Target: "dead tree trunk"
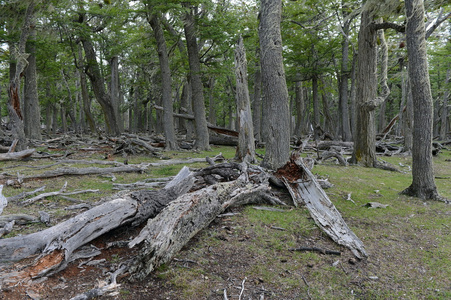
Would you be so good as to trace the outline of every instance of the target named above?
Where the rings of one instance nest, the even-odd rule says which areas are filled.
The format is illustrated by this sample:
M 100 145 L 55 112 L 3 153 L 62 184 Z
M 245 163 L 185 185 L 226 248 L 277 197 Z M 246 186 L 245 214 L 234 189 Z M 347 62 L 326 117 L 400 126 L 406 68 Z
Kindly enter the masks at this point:
M 240 161 L 252 163 L 256 163 L 255 152 L 255 145 L 252 118 L 252 114 L 250 106 L 250 100 L 248 88 L 247 63 L 245 50 L 242 37 L 240 37 L 235 51 L 235 62 L 236 84 L 236 90 L 237 106 L 239 129 L 238 147 L 237 148 L 235 157 Z
M 22 271 L 17 277 L 41 277 L 53 271 L 57 271 L 64 268 L 71 259 L 72 254 L 76 249 L 92 240 L 113 229 L 126 224 L 138 225 L 149 218 L 156 216 L 167 204 L 189 190 L 194 185 L 194 179 L 188 168 L 184 167 L 176 177 L 161 190 L 155 191 L 139 191 L 123 195 L 119 194 L 117 199 L 104 203 L 70 219 L 45 230 L 24 236 L 20 236 L 0 240 L 0 262 L 15 261 L 41 253 L 33 266 Z
M 295 204 L 305 204 L 316 224 L 337 243 L 350 249 L 355 256 L 360 259 L 368 256 L 361 241 L 346 224 L 341 215 L 335 207 L 317 181 L 315 177 L 307 167 L 305 167 L 302 161 L 292 156 L 289 163 L 283 168 L 278 171 L 279 175 L 282 179 L 290 193 Z M 290 174 L 285 174 L 286 170 L 291 170 Z
M 249 181 L 246 179 L 248 174 L 244 171 L 241 176 L 236 180 L 230 182 L 218 183 L 192 193 L 186 194 L 174 201 L 155 218 L 150 220 L 146 226 L 135 239 L 134 238 L 129 244 L 130 249 L 139 244 L 143 245 L 139 255 L 132 264 L 129 271 L 132 275 L 132 279 L 138 280 L 142 280 L 157 267 L 171 260 L 174 255 L 198 232 L 209 225 L 217 216 L 225 211 L 228 207 L 254 203 L 268 202 L 272 204 L 281 204 L 280 200 L 269 195 L 269 185 L 265 185 L 255 184 L 249 188 Z
M 37 233 L 0 240 L 0 262 L 14 261 L 40 254 L 33 264 L 15 273 L 1 274 L 0 280 L 8 278 L 8 284 L 27 278 L 35 278 L 55 273 L 61 270 L 77 256 L 75 252 L 78 248 L 105 233 L 120 226 L 127 224 L 135 226 L 148 220 L 147 224 L 129 244 L 130 248 L 140 246 L 139 254 L 128 265 L 130 275 L 133 280 L 143 279 L 158 266 L 169 261 L 190 239 L 229 207 L 254 203 L 285 204 L 270 193 L 269 178 L 271 174 L 259 167 L 245 164 L 225 163 L 210 166 L 193 173 L 186 167 L 169 183 L 161 191 L 141 191 L 118 194 L 116 199 L 102 204 L 62 223 Z M 305 203 L 315 221 L 334 241 L 347 247 L 360 259 L 367 256 L 362 243 L 347 226 L 310 171 L 303 167 L 303 163 L 293 160 L 279 170 L 278 174 L 289 189 L 295 203 L 301 201 Z M 189 193 L 185 193 L 191 189 L 196 191 Z

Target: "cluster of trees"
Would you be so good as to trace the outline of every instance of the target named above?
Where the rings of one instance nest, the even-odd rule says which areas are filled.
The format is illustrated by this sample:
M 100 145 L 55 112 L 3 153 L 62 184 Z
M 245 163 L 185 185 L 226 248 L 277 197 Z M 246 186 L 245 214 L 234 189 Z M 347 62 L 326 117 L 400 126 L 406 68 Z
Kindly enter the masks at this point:
M 377 133 L 391 133 L 404 137 L 405 149 L 413 151 L 414 162 L 424 160 L 424 153 L 430 153 L 430 140 L 437 135 L 444 140 L 449 132 L 449 102 L 451 41 L 450 2 L 445 0 L 427 1 L 425 8 L 422 0 L 367 0 L 363 1 L 335 0 L 316 1 L 196 0 L 147 0 L 125 1 L 103 0 L 51 1 L 31 0 L 0 0 L 1 83 L 0 98 L 0 116 L 8 116 L 8 123 L 20 145 L 26 145 L 26 138 L 41 139 L 41 123 L 48 132 L 69 131 L 114 135 L 124 132 L 152 132 L 164 135 L 167 149 L 177 149 L 176 132 L 186 134 L 187 139 L 195 138 L 195 146 L 201 150 L 209 148 L 208 124 L 233 129 L 239 128 L 240 108 L 235 99 L 239 92 L 235 66 L 235 48 L 240 36 L 246 52 L 249 97 L 251 101 L 254 138 L 266 143 L 267 149 L 264 164 L 274 169 L 288 159 L 289 138 L 312 134 L 316 140 L 326 134 L 336 139 L 355 142 L 353 161 L 366 166 L 376 166 L 375 143 Z M 436 191 L 429 185 L 420 195 L 435 197 Z M 174 117 L 174 112 L 181 116 L 193 116 L 195 121 Z M 426 141 L 412 144 L 413 139 Z

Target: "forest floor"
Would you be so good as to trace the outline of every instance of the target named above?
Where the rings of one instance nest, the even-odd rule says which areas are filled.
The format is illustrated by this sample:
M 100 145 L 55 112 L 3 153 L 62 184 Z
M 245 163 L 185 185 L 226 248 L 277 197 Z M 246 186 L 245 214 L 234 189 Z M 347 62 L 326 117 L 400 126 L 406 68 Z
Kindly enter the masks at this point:
M 337 245 L 318 229 L 305 208 L 279 208 L 283 211 L 267 211 L 250 206 L 233 209 L 236 215 L 218 218 L 207 228 L 194 237 L 170 263 L 163 265 L 141 282 L 129 282 L 126 277 L 118 278 L 119 288 L 116 295 L 102 297 L 106 299 L 272 299 L 451 299 L 451 206 L 440 202 L 422 200 L 398 194 L 411 183 L 411 156 L 380 157 L 398 167 L 402 172 L 392 172 L 354 166 L 342 167 L 331 161 L 315 166 L 312 172 L 329 179 L 334 186 L 325 191 L 349 226 L 363 242 L 369 255 L 367 259 L 359 261 L 346 249 Z M 100 285 L 102 281 L 108 281 L 110 273 L 118 269 L 120 263 L 135 255 L 138 250 L 118 247 L 105 247 L 108 242 L 131 239 L 139 232 L 139 228 L 122 227 L 95 240 L 90 244 L 103 249 L 102 254 L 94 258 L 98 264 L 90 265 L 87 259 L 78 260 L 56 275 L 13 287 L 0 289 L 0 299 L 68 299 Z M 67 180 L 67 191 L 85 189 L 101 189 L 98 193 L 74 195 L 79 201 L 94 204 L 115 193 L 112 178 L 103 176 L 62 177 L 25 182 L 20 188 L 4 187 L 4 196 L 11 196 L 46 185 L 46 192 L 59 190 Z M 74 202 L 56 196 L 41 200 L 27 207 L 10 202 L 2 214 L 25 213 L 38 217 L 38 211 L 45 211 L 51 215 L 51 224 L 47 225 L 38 222 L 17 226 L 5 238 L 36 231 L 58 223 L 81 212 L 64 209 Z M 445 148 L 434 160 L 437 186 L 441 195 L 451 199 L 451 152 Z M 39 167 L 56 168 L 49 159 L 32 159 L 24 162 L 1 162 L 0 169 L 2 173 L 27 175 L 43 172 Z M 174 176 L 183 165 L 150 168 L 145 174 L 114 174 L 115 183 L 131 183 L 151 177 Z M 163 152 L 164 159 L 213 156 L 221 152 L 228 160 L 234 156 L 233 147 L 213 147 L 212 152 Z M 72 159 L 104 159 L 106 150 L 102 152 L 72 150 Z M 289 251 L 299 247 L 314 247 L 342 252 L 340 256 L 309 252 Z M 154 162 L 158 159 L 144 156 L 128 156 L 128 163 Z M 370 208 L 365 205 L 370 202 L 389 205 L 385 208 Z M 68 149 L 39 149 L 51 153 L 63 152 Z M 189 167 L 200 168 L 208 164 L 196 163 Z M 109 157 L 123 162 L 123 157 Z

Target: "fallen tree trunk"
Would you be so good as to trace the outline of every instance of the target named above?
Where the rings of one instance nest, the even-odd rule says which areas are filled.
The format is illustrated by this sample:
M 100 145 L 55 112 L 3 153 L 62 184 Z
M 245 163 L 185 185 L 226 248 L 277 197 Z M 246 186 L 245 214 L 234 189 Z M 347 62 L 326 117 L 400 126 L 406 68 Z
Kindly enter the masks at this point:
M 102 204 L 64 222 L 37 233 L 0 240 L 0 262 L 12 261 L 40 254 L 33 264 L 14 275 L 17 280 L 25 278 L 35 278 L 55 273 L 64 268 L 77 254 L 76 249 L 106 232 L 125 224 L 137 225 L 148 219 L 147 224 L 129 244 L 129 248 L 140 247 L 138 255 L 128 267 L 131 278 L 135 280 L 143 279 L 158 266 L 168 261 L 198 232 L 207 226 L 213 220 L 231 206 L 259 203 L 285 204 L 270 194 L 269 178 L 270 174 L 261 168 L 244 164 L 229 163 L 208 166 L 196 172 L 190 172 L 186 167 L 169 183 L 160 191 L 141 191 L 118 194 L 116 199 Z M 336 242 L 349 248 L 357 257 L 362 258 L 367 256 L 362 243 L 347 226 L 311 173 L 302 163 L 293 160 L 277 173 L 284 182 L 293 198 L 294 203 L 305 203 L 316 223 Z M 185 194 L 192 186 L 196 191 Z M 7 274 L 0 277 L 7 278 Z
M 137 225 L 156 215 L 170 202 L 189 190 L 194 183 L 194 179 L 189 169 L 185 167 L 164 189 L 156 191 L 147 191 L 131 192 L 111 201 L 102 204 L 80 214 L 73 218 L 42 231 L 27 235 L 0 240 L 0 262 L 16 261 L 36 254 L 40 254 L 34 265 L 30 268 L 21 272 L 22 277 L 40 277 L 56 270 L 64 268 L 74 251 L 81 246 L 109 231 L 125 224 Z
M 289 163 L 278 171 L 279 175 L 282 179 L 290 193 L 295 203 L 301 204 L 305 204 L 316 224 L 337 243 L 350 249 L 355 256 L 360 259 L 368 256 L 361 241 L 346 224 L 341 215 L 335 207 L 317 181 L 315 177 L 307 167 L 305 167 L 301 159 L 292 156 Z M 287 169 L 290 170 L 290 174 L 285 173 Z
M 318 144 L 317 146 L 318 150 L 329 150 L 333 147 L 348 148 L 353 148 L 353 142 L 332 141 L 331 141 L 323 141 L 319 143 Z
M 174 255 L 197 233 L 208 225 L 228 208 L 234 206 L 255 203 L 284 204 L 279 200 L 269 195 L 269 185 L 254 184 L 250 187 L 247 178 L 248 174 L 244 171 L 238 179 L 230 182 L 218 183 L 192 193 L 186 194 L 174 201 L 155 218 L 149 220 L 146 226 L 135 239 L 128 244 L 131 249 L 139 244 L 143 244 L 139 254 L 130 267 L 131 278 L 135 280 L 142 280 L 157 267 L 171 260 Z
M 21 151 L 17 152 L 1 153 L 0 154 L 0 161 L 20 160 L 30 157 L 35 151 L 35 149 L 28 149 Z
M 226 135 L 231 136 L 238 137 L 239 133 L 237 131 L 228 129 L 226 128 L 216 126 L 210 123 L 207 123 L 207 128 L 217 133 Z M 175 117 L 192 120 L 196 120 L 194 116 L 189 114 L 185 114 L 173 113 L 174 118 Z M 153 105 L 154 108 L 158 110 L 163 110 L 163 107 L 157 105 Z
M 60 168 L 45 172 L 41 174 L 27 176 L 23 177 L 23 181 L 28 181 L 38 179 L 59 177 L 62 176 L 69 176 L 92 175 L 98 175 L 102 174 L 119 173 L 121 172 L 130 173 L 134 172 L 141 173 L 147 170 L 148 164 L 140 164 L 136 165 L 126 165 L 114 167 L 98 168 L 100 167 L 75 168 L 76 167 Z

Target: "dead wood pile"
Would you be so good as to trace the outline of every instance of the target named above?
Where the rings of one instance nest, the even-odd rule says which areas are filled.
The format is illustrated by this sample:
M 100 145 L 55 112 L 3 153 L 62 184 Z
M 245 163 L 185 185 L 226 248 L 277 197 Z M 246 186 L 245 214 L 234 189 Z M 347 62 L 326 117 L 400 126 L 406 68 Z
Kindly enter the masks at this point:
M 87 254 L 79 254 L 84 245 L 105 233 L 120 226 L 136 226 L 147 222 L 138 235 L 127 244 L 129 248 L 139 248 L 138 255 L 121 268 L 121 272 L 128 272 L 130 279 L 135 280 L 143 279 L 158 266 L 169 261 L 194 235 L 207 226 L 219 215 L 231 207 L 240 205 L 260 203 L 286 205 L 272 191 L 269 178 L 274 174 L 257 166 L 230 162 L 215 164 L 199 170 L 190 170 L 186 167 L 161 190 L 151 191 L 147 190 L 119 192 L 112 200 L 90 209 L 66 221 L 39 232 L 0 240 L 0 262 L 7 263 L 35 256 L 31 263 L 20 271 L 12 269 L 0 276 L 0 283 L 11 286 L 19 281 L 31 280 L 56 273 L 63 269 L 72 261 Z M 282 180 L 290 191 L 295 205 L 306 205 L 318 226 L 336 242 L 347 247 L 359 258 L 367 257 L 363 244 L 347 226 L 310 171 L 305 167 L 300 159 L 294 157 L 287 165 L 277 171 L 276 176 Z

